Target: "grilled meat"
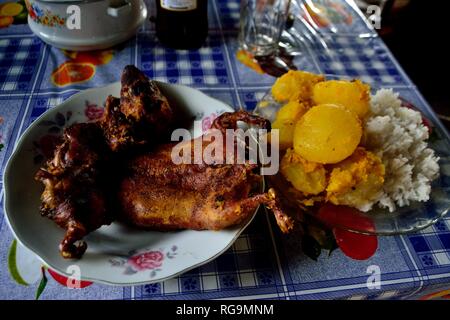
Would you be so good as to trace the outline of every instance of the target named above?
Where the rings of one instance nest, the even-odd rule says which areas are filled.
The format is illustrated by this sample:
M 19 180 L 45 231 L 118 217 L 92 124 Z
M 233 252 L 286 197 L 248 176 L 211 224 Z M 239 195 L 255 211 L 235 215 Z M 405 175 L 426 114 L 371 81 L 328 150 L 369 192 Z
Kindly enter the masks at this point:
M 176 114 L 165 97 L 154 82 L 150 80 L 140 70 L 130 65 L 125 67 L 121 77 L 121 93 L 120 100 L 109 96 L 105 105 L 105 112 L 103 117 L 100 121 L 110 148 L 114 151 L 123 151 L 137 145 L 155 144 L 168 138 L 177 123 L 176 118 Z
M 82 239 L 86 234 L 113 220 L 112 213 L 106 201 L 108 181 L 107 170 L 109 150 L 104 140 L 102 131 L 99 126 L 94 123 L 80 123 L 68 127 L 64 133 L 63 141 L 56 149 L 53 157 L 36 173 L 36 179 L 44 184 L 45 189 L 41 197 L 41 214 L 55 221 L 58 225 L 66 230 L 66 234 L 60 245 L 60 252 L 64 258 L 80 258 L 87 248 L 86 244 Z
M 271 208 L 275 214 L 277 222 L 283 232 L 288 232 L 292 227 L 292 220 L 280 210 L 274 190 L 264 193 L 260 191 L 262 178 L 256 171 L 259 167 L 254 164 L 215 164 L 209 165 L 204 162 L 200 164 L 174 164 L 172 157 L 173 144 L 161 146 L 151 153 L 138 156 L 131 163 L 129 167 L 129 173 L 122 182 L 118 200 L 122 203 L 122 217 L 133 225 L 156 230 L 192 229 L 199 230 L 209 229 L 218 230 L 239 224 L 248 219 L 260 204 L 264 204 Z M 267 120 L 240 111 L 233 113 L 226 113 L 215 120 L 212 127 L 224 131 L 229 128 L 236 128 L 237 121 L 245 121 L 260 125 L 271 125 Z M 195 159 L 193 153 L 196 141 L 181 142 L 188 145 L 186 150 L 191 150 L 191 160 Z M 210 144 L 212 140 L 199 137 L 202 151 Z M 226 163 L 225 158 L 221 163 Z

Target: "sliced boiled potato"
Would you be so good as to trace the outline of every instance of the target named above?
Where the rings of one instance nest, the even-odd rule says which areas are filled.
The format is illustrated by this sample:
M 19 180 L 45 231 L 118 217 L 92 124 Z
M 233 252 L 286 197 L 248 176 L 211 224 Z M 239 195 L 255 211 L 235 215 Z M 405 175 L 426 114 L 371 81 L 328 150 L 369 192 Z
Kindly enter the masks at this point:
M 302 192 L 306 195 L 316 195 L 325 190 L 327 184 L 326 175 L 326 171 L 323 165 L 309 162 L 302 158 L 293 151 L 293 149 L 288 149 L 281 162 L 281 173 L 293 186 L 297 190 Z
M 282 107 L 280 109 L 277 113 L 276 120 L 277 121 L 295 121 L 299 119 L 306 113 L 307 109 L 307 108 L 304 104 L 297 101 L 290 101 Z
M 293 139 L 295 128 L 295 122 L 291 121 L 292 122 L 275 121 L 272 125 L 272 130 L 271 134 L 273 134 L 274 130 L 278 130 L 279 136 L 279 149 L 281 150 L 285 150 L 292 147 L 293 145 Z
M 327 81 L 316 83 L 313 88 L 312 99 L 315 105 L 326 104 L 338 104 L 354 112 L 362 119 L 366 116 L 369 110 L 370 96 L 370 87 L 358 80 L 353 81 L 331 80 Z
M 295 152 L 308 161 L 324 164 L 332 164 L 340 162 L 350 156 L 355 150 L 359 144 L 362 136 L 362 129 L 361 122 L 357 115 L 353 112 L 340 106 L 331 104 L 323 104 L 312 108 L 296 123 L 293 140 L 293 144 Z
M 295 100 L 302 102 L 311 100 L 312 89 L 315 84 L 325 79 L 323 76 L 314 74 L 308 72 L 291 70 L 285 74 L 276 80 L 275 84 L 272 87 L 272 94 L 276 101 L 281 102 L 285 102 Z
M 278 112 L 275 120 L 272 126 L 272 130 L 279 130 L 279 146 L 280 150 L 284 150 L 292 147 L 293 143 L 293 138 L 295 127 L 296 122 L 300 119 L 307 110 L 305 105 L 297 101 L 291 101 L 282 107 Z

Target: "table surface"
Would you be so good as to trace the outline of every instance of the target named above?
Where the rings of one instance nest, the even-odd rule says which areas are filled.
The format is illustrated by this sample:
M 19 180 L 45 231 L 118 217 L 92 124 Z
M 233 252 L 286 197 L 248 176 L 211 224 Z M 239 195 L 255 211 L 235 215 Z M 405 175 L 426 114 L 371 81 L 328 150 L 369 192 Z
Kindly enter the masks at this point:
M 260 213 L 230 249 L 215 260 L 203 266 L 165 282 L 131 287 L 123 287 L 92 284 L 83 289 L 71 290 L 61 285 L 47 274 L 48 281 L 40 299 L 188 299 L 253 298 L 288 299 L 367 299 L 448 297 L 450 286 L 450 218 L 446 218 L 426 230 L 414 235 L 379 238 L 379 249 L 373 257 L 366 261 L 353 261 L 336 250 L 330 257 L 323 253 L 317 262 L 306 257 L 300 249 L 299 238 L 279 234 L 275 225 L 264 213 Z M 90 87 L 101 86 L 117 81 L 124 65 L 135 64 L 153 79 L 192 86 L 237 108 L 241 106 L 251 110 L 274 82 L 274 77 L 259 74 L 239 63 L 235 56 L 237 49 L 237 28 L 239 21 L 239 1 L 209 0 L 209 36 L 205 46 L 195 51 L 176 51 L 164 48 L 157 42 L 152 24 L 148 21 L 134 38 L 114 50 L 96 67 L 94 76 L 88 81 L 60 87 L 51 81 L 52 72 L 73 57 L 43 43 L 31 33 L 27 25 L 16 25 L 0 30 L 0 142 L 3 146 L 0 155 L 1 173 L 20 135 L 35 118 L 73 94 Z M 358 77 L 376 87 L 392 87 L 401 95 L 423 111 L 425 115 L 437 121 L 431 109 L 374 31 L 365 23 L 351 2 L 334 0 L 321 0 L 322 5 L 333 3 L 341 6 L 346 22 L 337 20 L 338 31 L 322 30 L 319 37 L 310 37 L 303 43 L 302 54 L 295 58 L 294 62 L 298 69 L 319 73 Z M 14 239 L 0 210 L 0 299 L 34 299 L 41 280 L 41 264 L 35 256 L 19 244 L 14 251 Z M 367 282 L 374 267 L 381 271 L 381 288 L 368 289 Z

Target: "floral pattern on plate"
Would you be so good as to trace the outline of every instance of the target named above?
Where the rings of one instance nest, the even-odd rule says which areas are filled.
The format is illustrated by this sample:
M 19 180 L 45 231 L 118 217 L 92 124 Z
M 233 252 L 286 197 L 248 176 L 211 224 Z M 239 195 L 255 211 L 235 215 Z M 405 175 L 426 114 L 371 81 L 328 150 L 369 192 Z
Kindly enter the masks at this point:
M 118 257 L 110 260 L 111 266 L 115 267 L 119 267 L 124 269 L 123 274 L 128 275 L 132 275 L 138 272 L 152 271 L 150 273 L 150 278 L 154 278 L 157 274 L 157 272 L 162 271 L 162 269 L 165 259 L 174 259 L 176 256 L 178 247 L 174 245 L 170 249 L 166 251 L 162 249 L 160 250 L 140 251 L 142 252 L 131 251 L 128 253 L 128 257 L 124 258 Z
M 58 112 L 55 115 L 52 120 L 46 120 L 39 123 L 39 126 L 48 127 L 47 133 L 42 136 L 33 142 L 33 148 L 35 155 L 32 161 L 36 164 L 40 164 L 46 159 L 52 157 L 54 150 L 59 142 L 64 129 L 68 125 L 75 123 L 74 121 L 71 121 L 74 112 L 70 110 L 64 113 Z M 103 115 L 104 111 L 104 107 L 87 100 L 85 102 L 84 111 L 85 121 L 90 122 L 100 119 Z

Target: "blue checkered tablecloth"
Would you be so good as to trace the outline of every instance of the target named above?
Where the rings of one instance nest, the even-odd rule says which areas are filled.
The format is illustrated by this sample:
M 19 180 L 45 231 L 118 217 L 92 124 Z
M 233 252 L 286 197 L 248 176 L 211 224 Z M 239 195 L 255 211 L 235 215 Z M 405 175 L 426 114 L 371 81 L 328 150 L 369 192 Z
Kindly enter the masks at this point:
M 353 261 L 337 250 L 329 257 L 323 253 L 317 262 L 306 257 L 302 252 L 298 238 L 294 235 L 281 236 L 270 217 L 261 212 L 229 250 L 212 262 L 165 282 L 131 287 L 114 287 L 96 284 L 77 290 L 66 289 L 51 278 L 40 299 L 220 299 L 224 298 L 293 299 L 403 299 L 450 295 L 450 218 L 446 218 L 426 230 L 414 235 L 379 238 L 379 249 L 373 257 L 366 261 Z M 153 25 L 148 21 L 133 39 L 114 49 L 112 60 L 106 64 L 97 66 L 95 76 L 88 81 L 63 87 L 56 86 L 50 81 L 52 72 L 68 58 L 62 51 L 45 44 L 33 35 L 27 25 L 15 25 L 0 30 L 0 162 L 1 173 L 20 135 L 35 118 L 80 90 L 117 81 L 123 67 L 128 64 L 135 64 L 153 79 L 192 86 L 237 108 L 241 105 L 251 111 L 273 83 L 273 77 L 256 73 L 236 60 L 239 1 L 211 0 L 209 4 L 209 36 L 205 46 L 196 51 L 176 51 L 162 47 L 156 38 Z M 436 116 L 380 39 L 349 0 L 320 0 L 321 3 L 339 3 L 352 16 L 352 22 L 335 32 L 323 31 L 315 37 L 309 37 L 300 45 L 302 54 L 295 57 L 294 63 L 300 69 L 312 72 L 361 78 L 376 88 L 391 87 L 437 122 Z M 17 267 L 28 285 L 19 284 L 15 281 L 7 262 L 13 238 L 0 208 L 0 299 L 33 299 L 40 279 L 40 264 L 32 254 L 19 245 L 17 249 Z M 381 288 L 372 290 L 367 287 L 368 267 L 379 266 L 381 273 Z M 153 2 L 149 1 L 149 10 L 153 13 Z M 3 190 L 0 197 L 3 202 Z

